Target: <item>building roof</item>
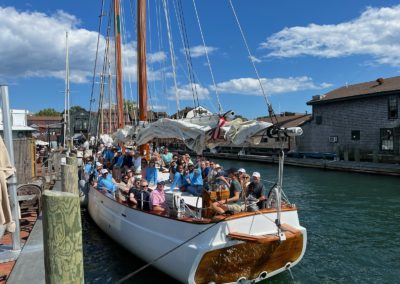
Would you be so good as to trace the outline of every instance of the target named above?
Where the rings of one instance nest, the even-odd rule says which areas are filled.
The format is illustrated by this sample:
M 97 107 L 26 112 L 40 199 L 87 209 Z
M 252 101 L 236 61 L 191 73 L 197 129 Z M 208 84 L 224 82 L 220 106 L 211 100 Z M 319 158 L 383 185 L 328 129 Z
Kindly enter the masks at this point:
M 301 125 L 305 122 L 312 118 L 310 114 L 289 113 L 282 113 L 281 115 L 277 115 L 276 117 L 278 121 L 278 125 L 283 128 L 296 127 Z M 274 123 L 277 121 L 274 119 L 272 119 L 269 117 L 265 118 L 262 118 L 258 120 L 263 121 Z
M 58 122 L 62 120 L 62 117 L 60 116 L 38 116 L 30 115 L 26 117 L 29 122 L 40 121 L 56 121 Z
M 309 105 L 324 103 L 341 100 L 345 100 L 354 99 L 367 96 L 386 95 L 396 92 L 400 91 L 400 76 L 395 77 L 387 78 L 379 78 L 373 81 L 345 86 L 336 89 L 321 96 L 314 96 L 312 100 L 306 103 Z
M 25 126 L 12 126 L 12 131 L 27 131 L 31 132 L 36 131 L 36 129 L 31 127 Z M 5 130 L 3 129 L 3 125 L 0 125 L 0 131 L 1 131 Z

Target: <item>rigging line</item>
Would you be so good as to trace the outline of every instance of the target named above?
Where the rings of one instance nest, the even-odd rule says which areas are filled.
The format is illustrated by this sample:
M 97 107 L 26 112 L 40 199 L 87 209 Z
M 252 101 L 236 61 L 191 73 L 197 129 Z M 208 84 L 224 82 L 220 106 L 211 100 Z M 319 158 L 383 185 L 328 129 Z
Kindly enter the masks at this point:
M 219 220 L 210 226 L 199 232 L 182 243 L 169 250 L 140 268 L 129 274 L 120 279 L 117 283 L 122 283 L 135 275 L 141 271 L 152 265 L 162 258 L 166 256 L 197 237 L 204 233 L 226 219 L 226 218 L 230 216 L 225 216 L 223 219 Z
M 159 5 L 155 5 L 156 9 L 156 18 L 157 28 L 158 42 L 158 46 L 159 50 L 164 52 L 164 46 L 162 33 L 161 24 L 161 10 L 160 12 L 161 6 L 161 1 L 158 1 Z M 160 64 L 161 72 L 161 86 L 163 94 L 166 97 L 166 101 L 167 109 L 171 109 L 169 107 L 169 103 L 167 89 L 166 78 L 165 74 L 166 66 L 166 59 L 164 56 L 161 60 Z
M 134 33 L 137 39 L 137 22 L 136 17 L 135 2 L 134 0 L 130 0 L 129 3 L 130 3 L 131 13 L 133 21 L 134 29 Z M 139 88 L 137 83 L 136 85 L 136 99 L 134 109 L 134 125 L 136 125 L 137 126 L 139 122 L 138 115 L 138 107 L 137 105 L 139 101 Z M 138 77 L 136 81 L 137 82 L 138 82 Z M 133 99 L 133 95 L 132 96 L 132 101 Z M 136 78 L 138 75 L 137 73 L 137 75 Z M 133 91 L 131 92 L 133 93 Z
M 122 103 L 124 103 L 124 108 L 129 118 L 129 111 L 130 113 L 129 106 L 129 98 L 133 104 L 133 97 L 132 82 L 132 78 L 131 73 L 127 72 L 123 74 L 127 74 L 128 78 L 128 85 L 127 83 L 129 90 L 128 95 L 123 96 L 128 99 Z M 126 26 L 124 6 L 122 4 L 121 7 L 121 32 L 123 40 L 126 44 L 124 45 L 128 46 L 127 43 L 128 42 L 126 36 L 125 28 Z M 123 61 L 124 59 L 125 66 L 129 66 L 128 58 L 125 56 L 123 56 Z M 124 83 L 123 86 L 123 90 L 126 90 L 125 85 Z M 124 112 L 124 118 L 126 121 L 126 116 Z M 133 124 L 133 121 L 130 123 Z
M 210 60 L 208 54 L 208 50 L 205 41 L 201 25 L 197 9 L 196 5 L 195 0 L 193 0 L 193 3 L 196 16 L 200 32 L 201 37 L 203 44 L 204 49 L 207 61 L 208 66 L 210 71 L 211 76 L 215 91 L 218 105 L 219 112 L 221 115 L 223 111 L 217 87 L 216 85 L 214 76 Z
M 182 7 L 178 5 L 177 0 L 173 0 L 173 4 L 178 25 L 181 39 L 185 56 L 186 60 L 186 64 L 188 71 L 190 86 L 192 90 L 193 101 L 194 107 L 195 107 L 199 106 L 197 88 L 195 79 L 193 75 L 193 65 L 191 60 L 190 47 L 187 36 L 186 31 L 184 20 L 182 13 Z M 196 113 L 193 114 L 196 116 Z M 179 12 L 178 14 L 178 10 L 179 8 Z M 197 101 L 197 106 L 196 104 Z
M 271 103 L 269 101 L 263 86 L 257 69 L 255 65 L 254 57 L 252 55 L 245 36 L 242 28 L 237 15 L 234 7 L 231 0 L 229 0 L 230 5 L 240 32 L 246 48 L 249 55 L 249 58 L 251 62 L 257 77 L 261 90 L 265 100 L 268 107 L 269 114 L 272 120 L 273 116 L 276 120 L 276 124 L 278 121 L 273 111 Z
M 178 57 L 177 61 L 178 67 L 181 67 L 183 73 L 187 80 L 190 80 L 188 75 L 185 70 L 181 62 Z M 208 101 L 213 109 L 217 109 L 214 102 L 207 96 Z M 199 77 L 196 73 L 194 69 L 193 71 L 193 75 L 194 75 L 196 79 L 199 83 L 201 85 L 202 83 L 199 78 Z
M 92 104 L 94 101 L 93 97 L 94 95 L 94 89 L 96 74 L 97 65 L 98 55 L 99 46 L 101 31 L 102 21 L 104 5 L 104 0 L 102 0 L 100 14 L 99 19 L 100 17 L 98 31 L 97 44 L 96 51 L 94 68 L 92 82 L 91 94 L 90 98 L 89 107 L 89 131 L 87 132 L 92 133 L 90 132 L 91 124 L 91 120 Z
M 148 94 L 150 98 L 150 107 L 154 114 L 155 114 L 155 110 L 159 107 L 157 100 L 157 98 L 152 95 L 156 93 L 155 81 L 153 78 L 152 83 L 152 90 L 150 90 L 150 88 L 149 84 L 147 84 Z M 147 4 L 148 10 L 147 8 L 148 20 L 148 26 L 149 32 L 147 33 L 151 36 L 147 37 L 149 38 L 149 45 L 150 53 L 154 52 L 153 51 L 152 40 L 151 34 L 152 35 L 151 17 L 150 0 L 147 0 Z M 154 71 L 153 65 L 148 64 L 149 71 Z
M 100 114 L 102 117 L 103 113 L 103 106 L 104 86 L 104 80 L 105 73 L 107 69 L 107 62 L 109 59 L 109 47 L 111 24 L 111 3 L 109 12 L 110 11 L 108 16 L 109 18 L 107 29 L 106 42 L 104 53 L 103 62 L 103 66 L 102 71 L 100 75 L 100 96 L 97 115 L 97 121 L 96 136 L 96 140 L 99 136 L 100 126 L 103 130 L 104 125 L 101 125 L 101 122 L 99 118 Z
M 177 83 L 176 78 L 176 64 L 175 60 L 174 49 L 172 39 L 170 23 L 169 15 L 166 0 L 163 0 L 163 4 L 165 17 L 167 26 L 167 30 L 169 42 L 170 51 L 172 67 L 173 69 L 173 76 L 175 91 L 176 98 L 177 114 L 177 118 L 179 118 L 180 107 L 179 100 Z
M 180 15 L 182 23 L 185 40 L 186 42 L 188 55 L 189 63 L 191 71 L 191 75 L 193 79 L 194 86 L 197 103 L 198 108 L 200 106 L 199 99 L 199 94 L 197 90 L 196 77 L 195 77 L 193 65 L 191 53 L 190 46 L 188 38 L 185 20 L 183 11 L 182 2 L 181 0 L 178 0 L 177 4 L 178 3 Z
M 148 54 L 151 54 L 153 50 L 152 47 L 152 40 L 151 33 L 152 35 L 151 27 L 151 23 L 150 19 L 151 17 L 150 0 L 147 0 L 147 10 L 146 8 L 147 16 L 147 22 L 148 32 L 147 34 L 151 36 L 147 37 L 149 41 L 149 47 L 150 53 Z M 152 90 L 150 88 L 149 84 L 147 84 L 147 89 L 148 95 L 150 99 L 150 108 L 153 112 L 154 115 L 155 105 L 156 107 L 156 101 L 153 96 Z M 148 61 L 149 61 L 147 55 L 146 58 L 146 65 L 149 71 L 153 71 L 152 65 L 151 67 Z M 153 82 L 153 91 L 155 87 L 154 86 L 154 79 Z

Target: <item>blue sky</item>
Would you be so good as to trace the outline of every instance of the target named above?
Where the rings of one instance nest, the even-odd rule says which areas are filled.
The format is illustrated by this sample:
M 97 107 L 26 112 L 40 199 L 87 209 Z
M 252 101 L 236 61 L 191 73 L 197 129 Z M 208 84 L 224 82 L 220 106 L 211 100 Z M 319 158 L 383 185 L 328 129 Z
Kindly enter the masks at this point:
M 380 77 L 399 76 L 400 54 L 400 6 L 397 1 L 300 1 L 232 0 L 265 92 L 277 113 L 285 111 L 303 112 L 312 110 L 305 104 L 313 95 L 322 94 L 344 85 L 374 80 Z M 165 111 L 172 115 L 176 110 L 176 90 L 178 94 L 180 107 L 193 106 L 193 96 L 177 22 L 177 11 L 173 6 L 182 3 L 187 39 L 191 49 L 193 70 L 199 103 L 214 112 L 218 111 L 217 93 L 224 111 L 231 110 L 248 118 L 267 115 L 267 108 L 253 67 L 228 0 L 200 0 L 195 1 L 214 79 L 214 84 L 208 66 L 192 0 L 177 1 L 167 0 L 176 64 L 176 88 L 175 87 L 162 0 L 149 0 L 148 41 L 147 40 L 150 106 L 154 110 Z M 59 0 L 55 1 L 43 0 L 28 1 L 0 0 L 0 83 L 8 85 L 12 108 L 26 109 L 32 112 L 49 107 L 62 111 L 64 107 L 65 49 L 65 32 L 69 31 L 69 42 L 71 105 L 80 105 L 88 110 L 92 86 L 101 1 Z M 121 0 L 124 11 L 124 97 L 136 100 L 136 34 L 130 13 L 134 0 Z M 105 0 L 105 5 L 97 75 L 101 72 L 108 8 L 111 0 Z M 93 107 L 97 108 L 100 79 L 96 76 L 93 92 L 95 100 Z

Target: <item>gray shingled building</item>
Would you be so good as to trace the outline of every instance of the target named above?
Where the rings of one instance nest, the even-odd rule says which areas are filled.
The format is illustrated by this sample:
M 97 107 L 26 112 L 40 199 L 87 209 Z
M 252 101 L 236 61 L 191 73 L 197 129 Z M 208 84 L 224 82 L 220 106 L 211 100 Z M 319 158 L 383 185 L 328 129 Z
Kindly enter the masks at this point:
M 312 119 L 302 125 L 304 133 L 297 141 L 297 151 L 302 152 L 315 152 L 319 153 L 330 152 L 335 152 L 343 158 L 355 159 L 394 162 L 400 162 L 400 129 L 399 108 L 400 86 L 400 77 L 380 78 L 374 81 L 341 87 L 321 96 L 315 96 L 307 104 L 312 106 Z

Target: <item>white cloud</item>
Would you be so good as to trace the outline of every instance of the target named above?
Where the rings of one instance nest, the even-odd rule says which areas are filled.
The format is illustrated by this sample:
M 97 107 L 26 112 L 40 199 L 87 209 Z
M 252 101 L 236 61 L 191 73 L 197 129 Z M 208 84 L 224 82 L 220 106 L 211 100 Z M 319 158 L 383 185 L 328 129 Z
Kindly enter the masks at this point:
M 193 100 L 193 90 L 195 90 L 197 94 L 199 100 L 201 100 L 208 99 L 209 91 L 207 88 L 205 88 L 198 84 L 185 84 L 187 85 L 180 86 L 177 91 L 179 100 Z M 171 100 L 176 100 L 175 89 L 176 88 L 171 87 L 169 91 L 170 95 L 168 99 Z
M 321 25 L 311 24 L 306 27 L 296 27 L 286 28 L 279 32 L 271 36 L 264 42 L 260 44 L 261 48 L 273 50 L 266 56 L 273 57 L 293 57 L 305 55 L 330 58 L 334 58 L 355 55 L 369 55 L 373 57 L 377 63 L 384 64 L 389 64 L 395 66 L 400 66 L 400 22 L 400 5 L 391 7 L 379 8 L 368 7 L 359 17 L 351 21 L 342 23 L 335 25 Z
M 87 80 L 85 78 L 91 76 L 92 72 L 96 47 L 97 39 L 97 33 L 82 29 L 77 28 L 79 21 L 75 16 L 59 11 L 50 16 L 39 12 L 20 12 L 11 7 L 6 8 L 0 7 L 0 42 L 2 42 L 0 49 L 0 76 L 4 78 L 27 77 L 35 76 L 38 77 L 51 77 L 60 78 L 65 69 L 65 32 L 69 30 L 69 39 L 71 79 L 79 82 Z
M 97 46 L 97 32 L 79 28 L 80 22 L 75 16 L 62 11 L 48 15 L 43 13 L 31 11 L 19 11 L 12 7 L 0 7 L 0 63 L 0 78 L 37 77 L 48 77 L 64 79 L 65 75 L 65 67 L 66 45 L 65 32 L 69 32 L 68 42 L 69 48 L 70 72 L 70 81 L 76 83 L 84 83 L 92 81 L 94 63 Z M 136 43 L 130 42 L 123 45 L 123 71 L 125 80 L 136 81 Z M 101 35 L 100 40 L 97 73 L 101 73 L 105 43 L 105 39 Z M 165 53 L 159 52 L 148 55 L 148 63 L 160 62 L 165 59 Z M 159 71 L 149 70 L 149 80 L 158 80 L 161 76 Z M 113 42 L 109 47 L 114 48 Z M 114 61 L 114 55 L 110 59 Z
M 165 61 L 166 57 L 166 56 L 165 52 L 159 51 L 161 52 L 158 52 L 151 54 L 148 55 L 147 59 L 149 63 L 152 63 Z
M 194 58 L 195 58 L 207 55 L 206 54 L 206 51 L 204 46 L 202 45 L 197 45 L 199 46 L 194 46 L 190 48 L 189 47 L 191 57 Z M 209 55 L 216 51 L 219 48 L 208 46 L 206 46 L 207 52 L 208 56 Z M 183 49 L 181 51 L 183 54 L 185 50 Z
M 326 88 L 332 85 L 325 83 L 318 85 L 313 82 L 311 78 L 304 76 L 302 77 L 276 78 L 272 79 L 261 78 L 260 80 L 265 91 L 266 91 L 266 95 L 278 94 L 281 93 L 294 92 L 304 90 L 317 89 L 321 89 Z M 224 82 L 218 83 L 217 86 L 218 92 L 223 93 L 237 94 L 248 95 L 262 95 L 260 84 L 258 80 L 254 78 L 240 78 L 238 79 L 234 79 Z M 213 87 L 210 88 L 214 89 Z
M 165 111 L 167 110 L 167 106 L 163 105 L 155 105 L 151 106 L 151 109 L 154 111 Z

